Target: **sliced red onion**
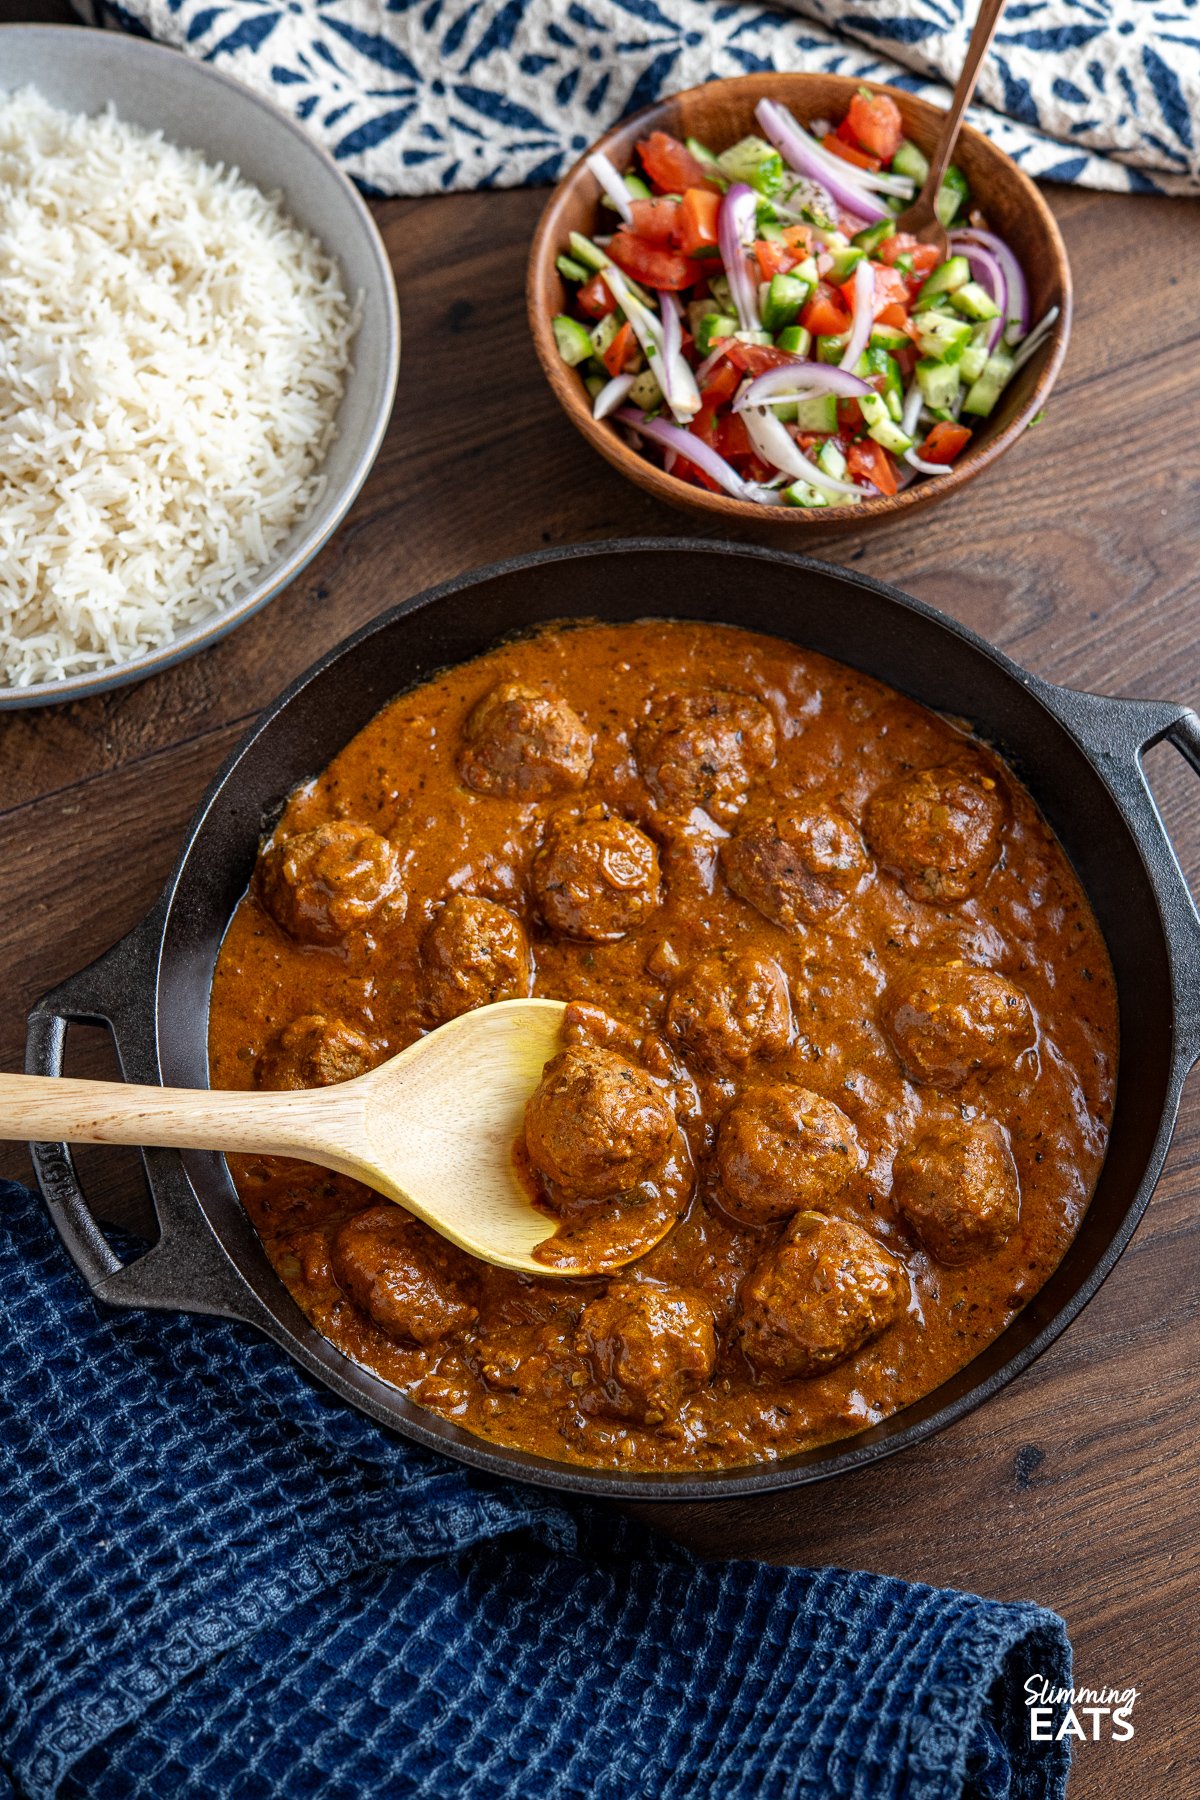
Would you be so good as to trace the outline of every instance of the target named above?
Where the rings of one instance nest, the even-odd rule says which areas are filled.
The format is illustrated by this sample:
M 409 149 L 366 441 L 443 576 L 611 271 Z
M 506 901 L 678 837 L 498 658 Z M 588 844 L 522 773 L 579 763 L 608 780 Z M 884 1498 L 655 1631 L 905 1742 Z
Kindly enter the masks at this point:
M 630 195 L 619 172 L 604 153 L 597 151 L 588 156 L 585 165 L 594 176 L 615 207 L 624 224 L 632 225 L 633 215 Z
M 952 239 L 971 240 L 990 252 L 1000 265 L 1005 278 L 1007 322 L 1005 337 L 1011 342 L 1028 334 L 1030 313 L 1028 289 L 1024 274 L 1014 254 L 1001 238 L 981 228 L 969 226 L 955 232 Z
M 757 208 L 757 197 L 745 183 L 734 183 L 723 198 L 718 217 L 718 242 L 720 253 L 742 330 L 761 330 L 761 319 L 758 308 L 756 286 L 748 268 L 744 245 L 753 234 Z
M 841 369 L 854 371 L 867 346 L 874 323 L 875 274 L 870 258 L 864 255 L 854 270 L 854 321 L 849 340 L 840 362 Z
M 734 498 L 762 504 L 782 504 L 781 496 L 768 488 L 744 481 L 724 458 L 689 431 L 659 419 L 649 419 L 637 408 L 625 407 L 616 414 L 617 419 L 630 426 L 643 437 L 684 458 L 709 476 Z
M 854 397 L 871 391 L 868 383 L 846 369 L 795 358 L 793 362 L 770 369 L 757 377 L 734 399 L 732 410 L 740 413 L 745 407 L 779 404 L 789 401 L 801 401 L 824 394 L 832 394 L 842 397 Z
M 923 396 L 919 385 L 914 381 L 904 401 L 901 422 L 901 429 L 910 438 L 915 436 L 920 413 L 923 403 Z
M 793 477 L 805 480 L 815 487 L 836 496 L 844 501 L 862 499 L 863 490 L 852 484 L 829 476 L 805 455 L 782 423 L 765 408 L 753 408 L 744 413 L 748 436 L 760 458 L 774 467 Z
M 846 211 L 870 224 L 891 215 L 877 196 L 880 191 L 894 193 L 906 198 L 912 194 L 912 184 L 899 177 L 874 176 L 827 152 L 801 128 L 788 111 L 767 99 L 758 102 L 755 115 L 765 134 L 794 170 L 819 182 Z
M 619 374 L 608 382 L 596 395 L 593 406 L 593 418 L 599 422 L 610 415 L 626 398 L 636 378 L 633 374 Z
M 983 284 L 1000 310 L 998 316 L 990 322 L 986 342 L 989 354 L 995 347 L 1008 324 L 1008 287 L 1002 265 L 992 252 L 965 235 L 954 233 L 949 240 L 951 249 L 966 256 L 974 275 L 983 277 Z
M 664 395 L 676 418 L 685 421 L 696 415 L 701 406 L 701 397 L 695 377 L 682 352 L 682 333 L 679 302 L 675 293 L 660 290 L 658 296 L 662 325 L 663 350 L 662 355 L 663 366 L 658 372 Z
M 1052 307 L 1022 341 L 1014 354 L 1012 374 L 1014 375 L 1042 348 L 1059 316 L 1059 307 Z
M 723 358 L 725 353 L 724 344 L 726 340 L 722 340 L 720 344 L 700 363 L 695 372 L 697 383 L 702 386 L 711 372 Z
M 925 474 L 934 475 L 942 475 L 947 473 L 951 465 L 932 463 L 920 457 L 915 450 L 911 449 L 904 453 L 904 460 L 913 468 Z

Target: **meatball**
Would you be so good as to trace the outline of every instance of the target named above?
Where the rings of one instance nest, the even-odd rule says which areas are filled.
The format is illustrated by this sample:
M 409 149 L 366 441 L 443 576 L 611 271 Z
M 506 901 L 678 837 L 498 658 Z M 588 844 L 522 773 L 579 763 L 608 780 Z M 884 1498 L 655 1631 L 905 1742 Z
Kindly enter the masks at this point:
M 614 1385 L 648 1424 L 658 1423 L 664 1415 L 676 1412 L 684 1391 L 710 1378 L 717 1354 L 712 1309 L 702 1297 L 685 1289 L 622 1281 L 586 1305 L 582 1313 L 575 1343 L 576 1352 L 591 1359 L 601 1381 Z
M 789 929 L 802 922 L 818 924 L 838 913 L 870 864 L 857 828 L 840 812 L 823 801 L 808 806 L 798 805 L 779 815 L 748 824 L 721 846 L 720 863 L 728 887 L 773 922 Z
M 388 1203 L 375 1206 L 342 1224 L 330 1245 L 330 1263 L 339 1286 L 359 1309 L 394 1341 L 427 1347 L 468 1328 L 477 1318 L 477 1307 L 464 1297 L 462 1284 L 470 1265 L 466 1259 L 400 1207 Z
M 651 839 L 630 822 L 597 807 L 576 820 L 558 820 L 532 864 L 532 881 L 539 912 L 549 926 L 567 936 L 601 942 L 618 940 L 647 917 L 661 902 L 661 881 L 657 848 Z
M 1035 1026 L 1029 1003 L 1021 989 L 996 972 L 960 963 L 943 966 L 920 967 L 893 981 L 884 997 L 882 1017 L 885 1029 L 910 1079 L 946 1089 L 957 1087 L 972 1073 L 983 1076 L 1012 1065 L 1018 1055 L 1035 1042 Z
M 978 1253 L 998 1249 L 1014 1231 L 1019 1217 L 1020 1195 L 1018 1175 L 1005 1134 L 994 1120 L 980 1118 L 930 1132 L 897 1156 L 893 1168 L 893 1199 L 928 1251 L 940 1262 L 950 1265 L 965 1262 Z
M 401 886 L 400 858 L 394 846 L 368 825 L 339 819 L 273 842 L 261 857 L 258 869 L 258 892 L 264 906 L 279 926 L 300 944 L 329 945 L 371 922 L 378 926 L 402 922 L 408 901 Z
M 544 1068 L 542 1080 L 525 1106 L 525 1147 L 533 1168 L 544 1183 L 551 1202 L 562 1208 L 618 1196 L 658 1179 L 677 1147 L 677 1125 L 668 1099 L 650 1076 L 617 1051 L 596 1046 L 572 1045 L 559 1052 Z
M 769 1057 L 784 1051 L 790 1041 L 791 1021 L 788 987 L 782 971 L 774 961 L 749 954 L 731 955 L 712 953 L 698 959 L 676 984 L 668 1001 L 667 1034 L 714 1075 L 728 1075 L 745 1066 L 756 1056 Z
M 755 1225 L 786 1217 L 802 1209 L 827 1210 L 845 1193 L 861 1167 L 862 1154 L 854 1124 L 837 1105 L 801 1086 L 780 1082 L 753 1087 L 740 1096 L 721 1121 L 717 1147 L 717 1160 L 723 1204 L 737 1217 Z
M 1007 812 L 1004 796 L 995 779 L 981 768 L 963 762 L 901 775 L 876 791 L 867 802 L 864 818 L 866 839 L 882 866 L 898 877 L 912 898 L 928 902 L 963 901 L 981 887 L 998 858 Z
M 256 1085 L 269 1090 L 317 1088 L 340 1083 L 362 1075 L 375 1065 L 376 1057 L 372 1043 L 360 1032 L 337 1019 L 323 1014 L 307 1014 L 294 1019 L 274 1037 L 257 1062 L 255 1073 Z
M 522 682 L 505 682 L 494 687 L 476 704 L 465 722 L 458 762 L 459 772 L 466 785 L 481 794 L 524 800 L 535 800 L 578 789 L 585 784 L 591 767 L 593 750 L 591 735 L 577 713 L 563 700 Z
M 803 1211 L 796 1216 L 780 1244 L 763 1258 L 745 1280 L 740 1293 L 739 1337 L 744 1354 L 760 1373 L 785 1379 L 816 1375 L 855 1353 L 894 1322 L 906 1306 L 907 1282 L 903 1264 L 857 1224 L 841 1219 Z
M 519 920 L 503 906 L 481 897 L 457 894 L 449 899 L 436 915 L 422 942 L 423 976 L 428 1006 L 441 1022 L 497 1001 L 528 997 L 532 981 L 532 958 L 526 934 Z
M 670 694 L 656 704 L 653 717 L 638 732 L 636 744 L 638 764 L 656 802 L 668 813 L 685 816 L 698 806 L 722 823 L 734 817 L 744 804 L 753 778 L 770 767 L 775 759 L 776 732 L 772 715 L 762 702 L 750 694 L 717 689 L 687 694 Z

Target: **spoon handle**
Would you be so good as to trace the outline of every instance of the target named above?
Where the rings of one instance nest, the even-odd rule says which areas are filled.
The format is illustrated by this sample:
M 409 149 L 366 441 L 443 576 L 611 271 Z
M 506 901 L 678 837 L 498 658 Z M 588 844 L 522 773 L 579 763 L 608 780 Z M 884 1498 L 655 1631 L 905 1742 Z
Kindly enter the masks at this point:
M 331 1137 L 336 1145 L 354 1134 L 343 1129 L 343 1116 L 351 1116 L 355 1102 L 332 1090 L 259 1093 L 255 1092 L 178 1089 L 89 1080 L 0 1073 L 0 1138 L 177 1147 L 266 1154 L 293 1154 L 324 1162 Z
M 964 62 L 919 199 L 932 205 L 936 199 L 955 148 L 963 117 L 972 99 L 983 60 L 989 48 L 1006 0 L 981 0 L 976 21 L 971 33 Z

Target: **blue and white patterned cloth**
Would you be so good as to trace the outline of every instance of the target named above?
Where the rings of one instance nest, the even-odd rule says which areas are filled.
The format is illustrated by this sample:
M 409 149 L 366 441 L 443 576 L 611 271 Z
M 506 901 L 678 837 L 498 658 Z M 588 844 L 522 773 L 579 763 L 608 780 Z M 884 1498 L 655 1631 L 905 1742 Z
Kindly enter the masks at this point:
M 1055 1688 L 1071 1685 L 1071 1652 L 1061 1618 L 1029 1602 L 1002 1603 L 871 1574 L 702 1563 L 612 1512 L 476 1476 L 381 1430 L 304 1379 L 276 1348 L 247 1328 L 217 1321 L 100 1309 L 83 1288 L 33 1194 L 0 1184 L 0 1800 L 1064 1800 L 1069 1741 L 1031 1742 L 1024 1683 L 1039 1673 Z
M 769 70 L 819 70 L 896 83 L 943 105 L 960 66 L 976 0 L 784 0 L 782 7 L 749 0 L 75 0 L 103 22 L 147 33 L 231 72 L 296 115 L 360 183 L 383 194 L 408 194 L 552 182 L 611 122 L 665 94 L 719 77 Z M 1034 176 L 1123 191 L 1200 192 L 1200 7 L 1197 0 L 1010 0 L 981 79 L 972 120 Z

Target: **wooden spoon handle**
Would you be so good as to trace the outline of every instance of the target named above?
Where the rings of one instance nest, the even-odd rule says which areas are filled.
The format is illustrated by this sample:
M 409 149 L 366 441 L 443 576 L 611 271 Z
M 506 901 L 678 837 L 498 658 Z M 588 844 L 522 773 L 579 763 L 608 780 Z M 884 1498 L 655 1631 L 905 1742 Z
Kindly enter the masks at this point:
M 1006 0 L 981 0 L 976 21 L 969 40 L 965 59 L 937 145 L 930 161 L 930 167 L 919 198 L 932 205 L 935 201 L 953 154 L 963 117 L 972 99 L 983 60 L 989 48 Z
M 333 1090 L 266 1093 L 180 1089 L 17 1074 L 0 1074 L 0 1138 L 177 1147 L 266 1154 L 294 1154 L 326 1162 L 320 1153 L 331 1139 L 342 1139 L 332 1114 L 348 1111 L 346 1100 Z

